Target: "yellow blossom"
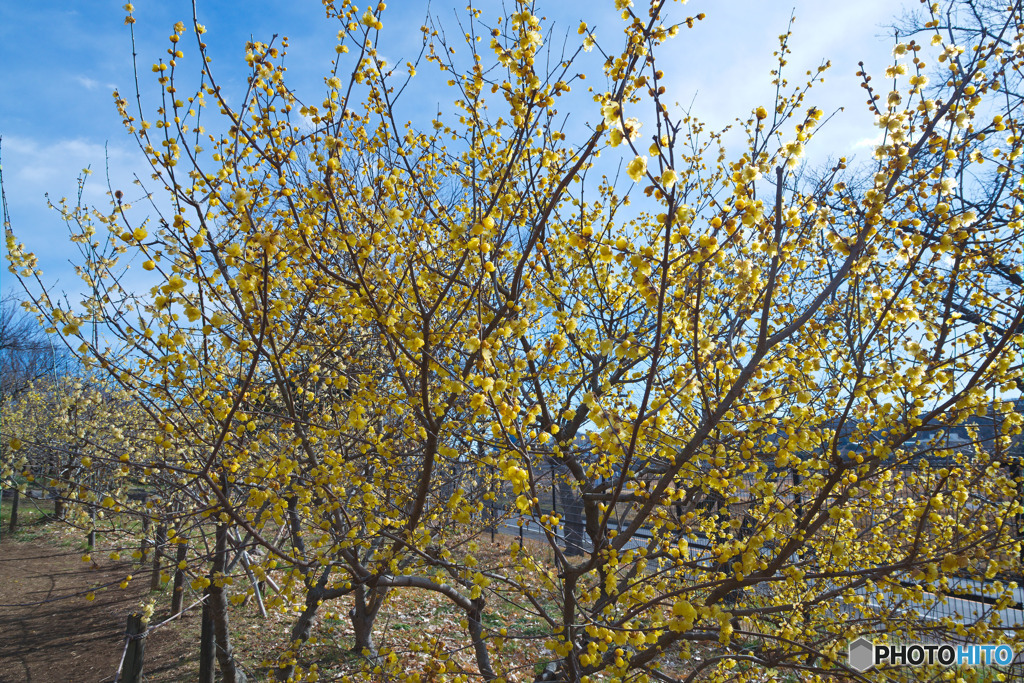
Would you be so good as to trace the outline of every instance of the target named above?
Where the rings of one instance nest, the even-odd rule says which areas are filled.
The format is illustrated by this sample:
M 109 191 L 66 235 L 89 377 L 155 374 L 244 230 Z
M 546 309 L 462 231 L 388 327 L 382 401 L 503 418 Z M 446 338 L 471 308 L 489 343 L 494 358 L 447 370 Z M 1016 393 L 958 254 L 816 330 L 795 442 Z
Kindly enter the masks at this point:
M 637 156 L 633 161 L 628 164 L 627 169 L 627 173 L 634 182 L 638 182 L 645 176 L 647 165 L 647 156 Z
M 678 174 L 672 169 L 668 169 L 661 175 L 661 183 L 665 188 L 671 190 L 678 180 Z

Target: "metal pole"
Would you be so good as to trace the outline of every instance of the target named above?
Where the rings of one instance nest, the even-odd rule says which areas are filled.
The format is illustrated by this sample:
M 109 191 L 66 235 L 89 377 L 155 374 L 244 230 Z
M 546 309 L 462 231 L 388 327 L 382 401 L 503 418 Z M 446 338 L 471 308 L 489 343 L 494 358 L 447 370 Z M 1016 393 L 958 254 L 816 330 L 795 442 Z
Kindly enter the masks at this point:
M 555 464 L 553 460 L 549 460 L 551 477 L 551 486 L 552 508 L 552 513 L 557 514 L 556 486 L 555 477 Z
M 495 483 L 496 479 L 494 473 L 494 467 L 491 465 L 490 488 L 491 495 L 489 515 L 490 513 L 490 530 L 491 542 L 495 543 L 497 513 L 497 499 Z

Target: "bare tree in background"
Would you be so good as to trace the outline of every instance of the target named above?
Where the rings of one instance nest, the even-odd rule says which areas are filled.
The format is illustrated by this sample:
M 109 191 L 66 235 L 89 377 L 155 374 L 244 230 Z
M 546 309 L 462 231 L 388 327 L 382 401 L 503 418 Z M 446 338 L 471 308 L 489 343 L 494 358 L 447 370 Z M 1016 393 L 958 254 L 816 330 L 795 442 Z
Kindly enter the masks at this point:
M 64 360 L 33 316 L 21 309 L 17 297 L 6 293 L 0 301 L 0 403 L 24 391 L 32 382 L 53 376 L 60 371 L 66 370 Z

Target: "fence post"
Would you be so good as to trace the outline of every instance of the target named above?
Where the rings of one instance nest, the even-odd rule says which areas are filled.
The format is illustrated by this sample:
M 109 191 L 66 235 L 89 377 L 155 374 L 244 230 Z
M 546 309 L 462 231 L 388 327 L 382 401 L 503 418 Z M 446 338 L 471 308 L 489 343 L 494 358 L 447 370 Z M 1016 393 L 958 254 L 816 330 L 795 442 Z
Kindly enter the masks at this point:
M 167 527 L 163 523 L 157 526 L 153 549 L 154 553 L 150 586 L 150 591 L 155 591 L 159 589 L 161 581 L 160 578 L 160 561 L 163 554 L 163 547 L 166 543 Z
M 187 552 L 187 543 L 183 542 L 177 544 L 176 562 L 173 585 L 171 613 L 175 616 L 182 611 L 185 573 L 180 565 L 185 561 Z
M 129 614 L 127 622 L 126 637 L 129 639 L 125 656 L 122 679 L 123 683 L 141 683 L 142 677 L 143 663 L 145 644 L 145 637 L 140 637 L 145 631 L 141 615 L 137 613 Z

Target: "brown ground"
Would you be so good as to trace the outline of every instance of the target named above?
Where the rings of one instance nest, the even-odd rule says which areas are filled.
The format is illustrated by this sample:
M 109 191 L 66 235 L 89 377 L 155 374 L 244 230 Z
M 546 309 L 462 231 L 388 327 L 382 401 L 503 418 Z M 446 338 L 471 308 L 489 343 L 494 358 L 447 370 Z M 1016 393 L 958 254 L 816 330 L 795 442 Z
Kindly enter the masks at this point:
M 82 532 L 45 519 L 46 509 L 23 510 L 19 532 L 12 538 L 7 529 L 8 504 L 0 512 L 0 683 L 112 683 L 124 650 L 126 617 L 149 598 L 156 608 L 145 644 L 143 680 L 147 683 L 174 683 L 198 679 L 199 610 L 195 609 L 176 620 L 161 624 L 169 617 L 170 593 L 166 588 L 149 594 L 150 566 L 109 559 L 113 538 L 101 535 L 91 561 L 82 562 Z M 459 623 L 461 613 L 436 593 L 412 590 L 395 592 L 378 624 L 378 645 L 393 648 L 407 671 L 426 671 L 434 659 L 426 649 L 412 647 L 430 641 L 438 649 L 456 653 L 455 659 L 472 671 L 474 664 Z M 274 609 L 267 618 L 261 618 L 254 603 L 231 609 L 232 638 L 236 652 L 252 681 L 268 680 L 267 669 L 260 664 L 263 657 L 275 658 L 291 627 L 292 613 Z M 307 666 L 314 661 L 329 678 L 359 667 L 349 652 L 353 639 L 347 615 L 351 600 L 345 598 L 324 608 L 315 643 L 306 644 L 302 658 Z M 495 652 L 495 662 L 507 671 L 509 681 L 530 681 L 549 657 L 535 633 L 536 619 L 511 603 L 492 616 L 493 627 L 504 626 L 527 637 Z M 507 556 L 514 538 L 499 535 L 494 544 L 484 537 L 474 552 L 489 564 Z M 527 538 L 526 547 L 543 562 L 550 551 Z M 125 590 L 118 586 L 128 573 L 134 577 Z M 121 558 L 129 557 L 131 551 L 122 549 Z M 185 599 L 189 607 L 195 595 Z
M 11 539 L 5 527 L 0 546 L 0 683 L 82 683 L 112 682 L 124 649 L 124 633 L 128 614 L 138 609 L 141 599 L 148 591 L 148 577 L 140 566 L 99 558 L 100 565 L 82 561 L 81 550 L 55 546 L 42 540 Z M 175 637 L 175 627 L 156 630 L 146 641 L 144 674 L 147 681 L 189 680 L 193 657 Z M 159 594 L 153 624 L 159 620 L 166 596 Z M 102 584 L 112 584 L 110 588 L 96 591 L 94 601 L 88 601 L 85 594 Z M 129 572 L 135 576 L 127 589 L 120 589 L 118 584 Z

